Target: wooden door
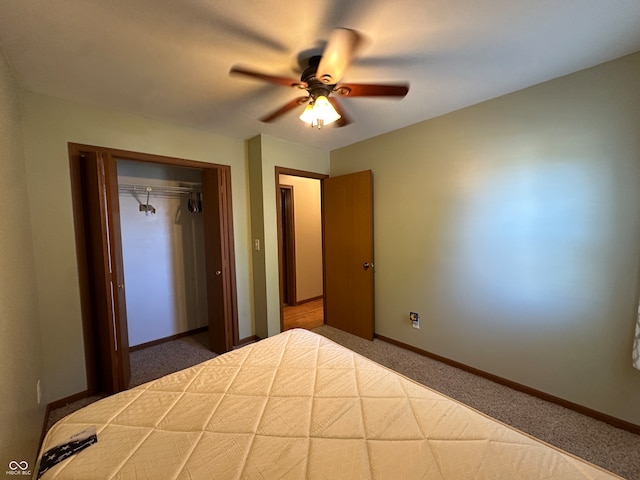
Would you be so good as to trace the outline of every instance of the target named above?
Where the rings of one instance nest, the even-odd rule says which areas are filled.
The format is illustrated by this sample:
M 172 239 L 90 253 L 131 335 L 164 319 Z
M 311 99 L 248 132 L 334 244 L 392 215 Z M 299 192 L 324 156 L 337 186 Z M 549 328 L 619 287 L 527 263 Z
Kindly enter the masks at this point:
M 210 348 L 213 352 L 220 354 L 230 351 L 233 347 L 232 316 L 232 296 L 231 285 L 232 275 L 229 237 L 227 233 L 230 228 L 230 219 L 227 214 L 229 197 L 227 172 L 222 169 L 210 169 L 202 171 L 202 193 L 205 254 L 207 299 L 208 309 Z
M 293 186 L 289 185 L 280 185 L 279 192 L 280 224 L 278 229 L 281 255 L 279 255 L 280 259 L 280 290 L 283 294 L 282 303 L 291 306 L 297 305 L 296 271 L 295 252 L 295 227 Z
M 323 183 L 324 260 L 324 283 L 325 319 L 327 324 L 369 340 L 373 340 L 374 330 L 374 280 L 373 257 L 373 187 L 371 170 L 341 176 L 326 178 Z
M 81 152 L 81 170 L 83 187 L 84 219 L 89 248 L 87 258 L 91 296 L 91 309 L 93 329 L 92 337 L 93 347 L 96 354 L 96 372 L 98 389 L 110 394 L 128 389 L 131 373 L 129 359 L 129 348 L 120 224 L 116 165 L 115 160 L 108 155 L 92 151 Z

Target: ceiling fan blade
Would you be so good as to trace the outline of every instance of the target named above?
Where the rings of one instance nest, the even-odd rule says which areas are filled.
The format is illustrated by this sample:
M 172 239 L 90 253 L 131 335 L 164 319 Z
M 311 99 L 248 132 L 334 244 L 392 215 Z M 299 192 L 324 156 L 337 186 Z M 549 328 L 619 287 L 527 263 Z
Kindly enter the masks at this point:
M 343 76 L 347 68 L 350 64 L 361 41 L 361 36 L 355 30 L 343 28 L 339 28 L 332 31 L 327 45 L 322 55 L 322 58 L 318 66 L 316 77 L 325 84 L 336 84 Z
M 385 85 L 367 84 L 357 84 L 349 83 L 347 84 L 340 84 L 336 85 L 334 92 L 339 95 L 352 97 L 373 96 L 386 96 L 405 97 L 409 90 L 408 84 Z
M 261 80 L 279 85 L 290 87 L 297 87 L 306 88 L 307 84 L 298 80 L 292 79 L 285 77 L 276 76 L 262 73 L 251 70 L 246 69 L 239 67 L 232 67 L 229 74 L 238 74 L 247 76 Z
M 351 123 L 351 119 L 347 116 L 342 106 L 338 100 L 334 97 L 328 97 L 329 101 L 341 117 L 332 124 L 336 127 L 342 127 L 350 123 Z
M 262 122 L 268 123 L 275 120 L 282 115 L 288 112 L 305 103 L 309 100 L 309 96 L 303 96 L 292 100 L 278 109 L 259 119 Z

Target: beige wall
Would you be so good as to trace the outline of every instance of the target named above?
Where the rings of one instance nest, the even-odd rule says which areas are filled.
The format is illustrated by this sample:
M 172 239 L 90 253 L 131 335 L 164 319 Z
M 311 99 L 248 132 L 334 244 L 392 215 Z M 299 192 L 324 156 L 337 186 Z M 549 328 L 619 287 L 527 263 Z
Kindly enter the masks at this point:
M 299 302 L 319 297 L 323 295 L 322 270 L 322 231 L 321 208 L 321 180 L 289 175 L 280 175 L 280 183 L 293 187 L 295 243 L 296 281 L 296 301 Z
M 0 471 L 5 471 L 10 461 L 27 461 L 33 469 L 38 441 L 43 422 L 45 401 L 39 406 L 37 402 L 36 387 L 37 381 L 41 378 L 44 391 L 44 372 L 37 304 L 38 298 L 34 263 L 29 198 L 23 148 L 19 93 L 3 54 L 0 49 L 0 292 Z
M 323 174 L 329 174 L 329 152 L 316 148 L 294 143 L 265 135 L 260 135 L 249 140 L 249 163 L 251 182 L 251 203 L 253 223 L 252 239 L 261 239 L 261 251 L 253 254 L 254 287 L 256 292 L 264 292 L 264 301 L 255 303 L 256 332 L 263 332 L 270 336 L 280 332 L 280 308 L 277 233 L 276 189 L 275 170 L 276 166 Z M 267 325 L 259 325 L 260 318 Z
M 266 261 L 264 245 L 265 231 L 264 220 L 265 212 L 264 205 L 262 155 L 262 136 L 257 136 L 247 141 L 247 150 L 249 177 L 251 229 L 252 274 L 253 298 L 254 302 L 252 306 L 254 314 L 255 335 L 261 338 L 269 337 L 268 306 L 266 275 Z
M 171 125 L 120 112 L 87 106 L 24 91 L 24 118 L 26 162 L 31 204 L 37 283 L 37 293 L 39 297 L 39 316 L 42 330 L 44 359 L 48 390 L 47 401 L 53 401 L 86 390 L 86 382 L 78 280 L 71 198 L 69 165 L 67 142 L 74 142 L 230 165 L 232 180 L 236 263 L 238 294 L 239 333 L 241 338 L 252 335 L 254 330 L 250 306 L 252 302 L 249 253 L 249 225 L 245 147 L 243 141 L 215 135 L 208 132 Z
M 374 175 L 374 205 L 376 284 L 376 332 L 406 343 L 622 419 L 640 425 L 640 372 L 630 367 L 634 317 L 637 309 L 640 247 L 640 53 L 331 152 L 331 175 L 372 168 Z M 408 311 L 421 313 L 421 330 L 412 329 Z

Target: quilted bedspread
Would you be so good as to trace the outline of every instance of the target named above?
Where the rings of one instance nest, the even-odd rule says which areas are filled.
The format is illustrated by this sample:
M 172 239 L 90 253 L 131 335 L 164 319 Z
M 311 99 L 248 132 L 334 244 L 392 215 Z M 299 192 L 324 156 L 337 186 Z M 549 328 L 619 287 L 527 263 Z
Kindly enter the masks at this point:
M 49 430 L 42 448 L 43 452 L 83 430 L 95 427 L 98 441 L 49 469 L 41 479 L 234 479 L 245 478 L 272 479 L 555 479 L 610 479 L 619 477 L 530 437 L 373 362 L 317 334 L 302 330 L 290 330 L 179 372 L 104 399 L 67 416 Z

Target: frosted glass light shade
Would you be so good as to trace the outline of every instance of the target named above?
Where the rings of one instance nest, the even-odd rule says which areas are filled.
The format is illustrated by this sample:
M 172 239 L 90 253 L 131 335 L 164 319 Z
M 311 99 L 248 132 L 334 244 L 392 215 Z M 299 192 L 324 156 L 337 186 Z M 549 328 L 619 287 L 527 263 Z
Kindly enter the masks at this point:
M 321 128 L 322 127 L 330 124 L 342 117 L 335 109 L 332 104 L 328 101 L 327 97 L 320 95 L 313 102 L 309 103 L 299 118 L 313 127 Z

